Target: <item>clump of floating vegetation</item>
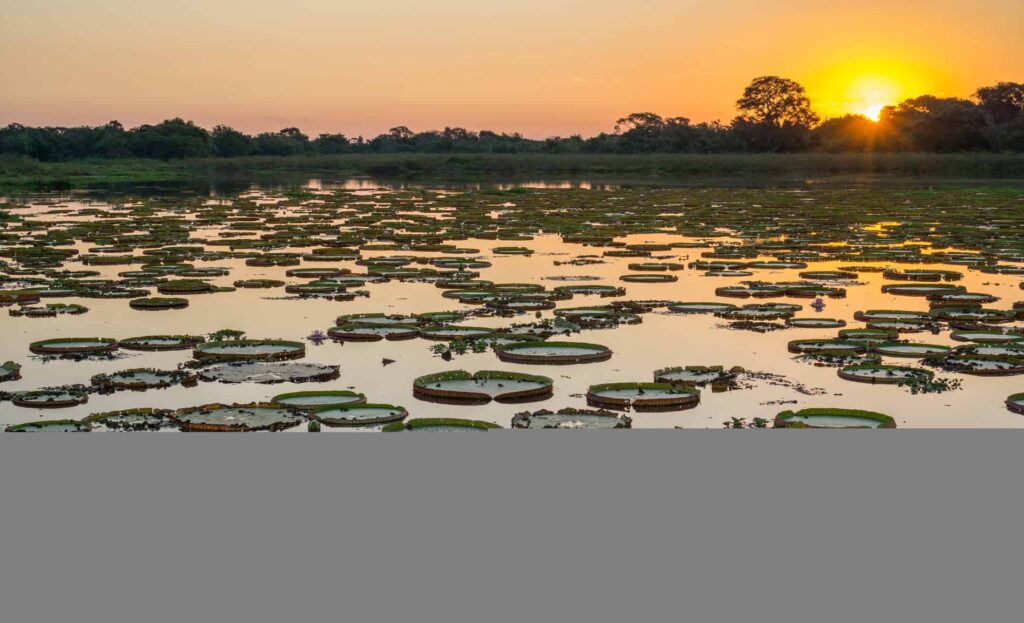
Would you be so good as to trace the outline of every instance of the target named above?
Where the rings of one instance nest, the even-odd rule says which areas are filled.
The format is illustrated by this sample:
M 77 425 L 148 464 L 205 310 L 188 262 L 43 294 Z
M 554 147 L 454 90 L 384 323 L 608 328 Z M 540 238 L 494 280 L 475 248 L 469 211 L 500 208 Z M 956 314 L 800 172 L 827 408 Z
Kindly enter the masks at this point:
M 7 361 L 0 365 L 0 382 L 19 380 L 21 377 L 20 372 L 21 366 L 15 362 Z

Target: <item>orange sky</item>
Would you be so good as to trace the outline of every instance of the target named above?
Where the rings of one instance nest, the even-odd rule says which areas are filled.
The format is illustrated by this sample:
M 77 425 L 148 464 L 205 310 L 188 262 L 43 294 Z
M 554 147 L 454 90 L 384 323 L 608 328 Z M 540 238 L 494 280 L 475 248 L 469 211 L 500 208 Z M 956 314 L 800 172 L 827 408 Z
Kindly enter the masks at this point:
M 862 0 L 856 3 L 795 0 L 617 0 L 374 0 L 161 0 L 48 0 L 44 2 L 3 2 L 0 38 L 0 124 L 61 125 L 98 124 L 115 118 L 130 126 L 180 115 L 208 127 L 222 122 L 249 132 L 296 126 L 311 134 L 330 131 L 371 136 L 401 123 L 417 130 L 456 126 L 520 132 L 533 137 L 610 131 L 617 117 L 639 110 L 696 120 L 731 119 L 734 102 L 750 78 L 770 73 L 802 81 L 821 116 L 860 112 L 923 92 L 967 96 L 978 86 L 1002 80 L 1024 81 L 1024 3 L 1019 0 Z

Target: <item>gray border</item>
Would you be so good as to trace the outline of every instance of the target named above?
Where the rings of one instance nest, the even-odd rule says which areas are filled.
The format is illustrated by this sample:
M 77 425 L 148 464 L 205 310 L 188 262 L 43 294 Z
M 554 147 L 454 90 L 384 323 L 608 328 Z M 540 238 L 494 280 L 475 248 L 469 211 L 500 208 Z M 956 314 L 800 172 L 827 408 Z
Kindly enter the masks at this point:
M 459 434 L 192 434 L 0 435 L 0 620 L 14 623 L 80 621 L 126 622 L 335 621 L 549 622 L 745 621 L 828 622 L 1014 622 L 1022 620 L 1024 436 L 1009 431 L 745 431 L 478 432 Z

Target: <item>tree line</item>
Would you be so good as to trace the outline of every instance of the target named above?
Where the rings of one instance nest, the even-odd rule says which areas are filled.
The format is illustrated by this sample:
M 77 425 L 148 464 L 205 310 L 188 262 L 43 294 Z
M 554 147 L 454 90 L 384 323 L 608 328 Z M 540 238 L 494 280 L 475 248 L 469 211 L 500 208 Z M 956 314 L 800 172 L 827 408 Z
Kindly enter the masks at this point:
M 402 125 L 370 139 L 327 133 L 311 138 L 295 127 L 250 136 L 222 124 L 209 130 L 179 118 L 129 129 L 116 121 L 98 127 L 34 127 L 12 124 L 0 129 L 0 154 L 16 154 L 44 161 L 131 158 L 173 159 L 215 157 L 326 155 L 355 153 L 709 153 L 827 151 L 1024 152 L 1024 83 L 1003 82 L 978 89 L 971 99 L 923 95 L 883 109 L 878 122 L 858 114 L 821 120 L 813 111 L 803 85 L 774 75 L 754 79 L 735 103 L 739 114 L 729 123 L 693 123 L 685 117 L 664 117 L 650 112 L 634 113 L 617 120 L 614 131 L 587 138 L 577 135 L 536 140 L 515 133 L 475 132 L 458 127 L 417 133 Z

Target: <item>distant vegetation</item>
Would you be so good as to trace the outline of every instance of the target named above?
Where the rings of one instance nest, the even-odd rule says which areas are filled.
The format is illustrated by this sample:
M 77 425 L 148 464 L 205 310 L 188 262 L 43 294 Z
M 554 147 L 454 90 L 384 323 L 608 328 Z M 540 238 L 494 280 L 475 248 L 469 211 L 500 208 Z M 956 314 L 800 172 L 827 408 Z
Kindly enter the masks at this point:
M 692 123 L 685 117 L 664 118 L 653 113 L 633 113 L 617 121 L 613 132 L 586 138 L 577 135 L 536 140 L 510 134 L 452 128 L 417 133 L 402 125 L 371 139 L 326 133 L 312 139 L 295 127 L 251 136 L 222 125 L 209 130 L 178 118 L 130 129 L 115 121 L 99 127 L 28 127 L 14 123 L 0 130 L 0 153 L 25 157 L 44 162 L 64 162 L 87 159 L 145 159 L 236 158 L 250 156 L 336 156 L 350 154 L 623 154 L 668 153 L 706 154 L 821 151 L 832 152 L 1024 152 L 1024 84 L 1006 82 L 978 89 L 972 100 L 924 95 L 883 109 L 878 123 L 857 114 L 819 121 L 801 84 L 783 78 L 768 76 L 754 79 L 737 102 L 738 116 L 729 123 Z

